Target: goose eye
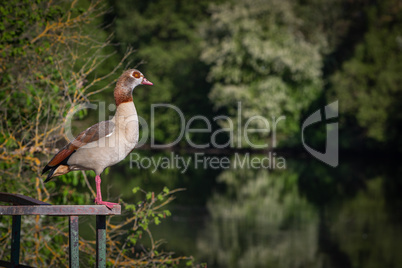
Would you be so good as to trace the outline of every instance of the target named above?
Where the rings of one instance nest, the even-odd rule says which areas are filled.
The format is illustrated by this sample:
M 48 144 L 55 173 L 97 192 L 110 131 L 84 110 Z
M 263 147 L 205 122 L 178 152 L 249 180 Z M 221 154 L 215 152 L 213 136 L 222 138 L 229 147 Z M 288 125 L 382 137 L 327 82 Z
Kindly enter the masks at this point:
M 133 72 L 132 76 L 135 78 L 140 78 L 141 76 L 139 72 L 135 71 L 136 72 Z

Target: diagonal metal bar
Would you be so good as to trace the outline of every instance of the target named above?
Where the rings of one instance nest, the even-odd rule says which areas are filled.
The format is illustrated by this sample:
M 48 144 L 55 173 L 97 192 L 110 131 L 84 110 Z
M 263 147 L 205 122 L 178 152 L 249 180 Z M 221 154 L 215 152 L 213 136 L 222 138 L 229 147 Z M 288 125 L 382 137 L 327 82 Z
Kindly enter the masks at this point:
M 25 265 L 21 264 L 20 264 L 17 266 L 12 266 L 11 262 L 7 261 L 0 260 L 0 267 L 11 268 L 17 267 L 20 268 L 36 268 L 34 267 Z
M 0 202 L 13 203 L 11 204 L 18 205 L 51 205 L 51 204 L 35 199 L 31 197 L 26 196 L 19 194 L 9 194 L 11 193 L 0 192 Z

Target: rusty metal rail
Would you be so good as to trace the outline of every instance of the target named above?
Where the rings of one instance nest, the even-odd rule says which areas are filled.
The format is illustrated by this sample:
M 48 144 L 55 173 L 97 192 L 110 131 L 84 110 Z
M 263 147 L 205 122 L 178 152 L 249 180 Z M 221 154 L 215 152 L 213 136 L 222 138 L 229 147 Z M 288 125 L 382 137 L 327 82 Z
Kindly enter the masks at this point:
M 115 205 L 112 210 L 102 205 L 53 205 L 37 200 L 33 198 L 18 194 L 0 193 L 0 202 L 12 203 L 12 206 L 0 206 L 0 215 L 8 215 L 12 216 L 11 258 L 10 262 L 0 260 L 0 267 L 31 267 L 19 264 L 20 243 L 21 215 L 38 215 L 61 216 L 69 216 L 69 266 L 74 268 L 79 267 L 79 230 L 78 219 L 80 215 L 96 215 L 96 267 L 106 267 L 106 216 L 111 215 L 121 215 L 121 205 Z

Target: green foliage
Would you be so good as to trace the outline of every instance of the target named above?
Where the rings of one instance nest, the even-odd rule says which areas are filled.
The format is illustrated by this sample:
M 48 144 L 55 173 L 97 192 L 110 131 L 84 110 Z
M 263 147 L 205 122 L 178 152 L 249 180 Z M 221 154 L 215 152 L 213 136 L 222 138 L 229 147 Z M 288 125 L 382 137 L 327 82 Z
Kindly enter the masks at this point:
M 149 230 L 148 226 L 152 223 L 158 226 L 161 222 L 161 219 L 165 218 L 171 215 L 170 211 L 168 210 L 157 211 L 152 209 L 158 202 L 166 201 L 167 197 L 171 195 L 171 193 L 169 189 L 165 187 L 163 191 L 156 196 L 153 192 L 146 192 L 146 201 L 141 201 L 137 202 L 137 205 L 126 205 L 125 208 L 129 211 L 133 211 L 138 219 L 142 219 L 136 222 L 138 225 L 134 229 L 132 234 L 128 238 L 131 244 L 135 245 L 139 237 L 142 236 L 143 232 Z M 133 192 L 140 190 L 138 186 L 133 189 Z M 141 229 L 137 231 L 138 227 Z
M 401 10 L 396 1 L 380 1 L 377 6 L 370 6 L 365 9 L 365 14 L 367 18 L 367 30 L 362 41 L 355 46 L 352 57 L 343 63 L 341 68 L 331 78 L 332 88 L 331 95 L 339 98 L 342 112 L 350 118 L 354 119 L 358 126 L 363 129 L 362 133 L 366 138 L 374 140 L 382 144 L 389 142 L 397 146 L 392 149 L 402 150 L 402 146 L 396 128 L 401 125 L 400 108 L 400 99 L 402 95 L 401 84 L 402 56 L 402 33 L 401 29 L 402 21 Z M 343 121 L 343 127 L 348 128 L 356 128 Z
M 93 73 L 109 56 L 109 41 L 104 39 L 105 35 L 96 25 L 96 19 L 104 14 L 105 8 L 101 1 L 61 3 L 40 1 L 32 2 L 7 1 L 1 4 L 0 11 L 2 19 L 0 26 L 3 30 L 0 42 L 0 106 L 1 123 L 0 128 L 0 192 L 19 193 L 55 204 L 87 204 L 93 202 L 90 184 L 86 175 L 93 177 L 92 172 L 84 173 L 73 172 L 53 180 L 45 186 L 40 172 L 48 160 L 66 141 L 65 127 L 68 113 L 79 105 L 87 102 L 90 96 L 109 87 L 108 78 L 118 70 L 129 53 L 125 54 L 104 76 Z M 26 246 L 21 253 L 21 261 L 32 266 L 41 267 L 66 266 L 68 250 L 67 237 L 67 221 L 62 217 L 35 217 L 25 217 L 21 229 L 31 235 L 22 235 L 22 244 Z M 134 205 L 127 205 L 127 210 L 132 212 L 139 226 L 128 237 L 133 246 L 145 231 L 150 235 L 149 226 L 153 224 L 159 225 L 165 217 L 171 215 L 169 211 L 161 208 L 173 199 L 170 195 L 174 192 L 166 188 L 155 197 L 150 193 L 141 208 L 137 209 Z M 165 267 L 175 267 L 184 257 L 172 257 L 172 253 L 166 254 L 156 250 L 158 244 L 152 243 L 153 250 L 132 256 L 141 259 L 141 267 L 148 267 L 158 263 Z M 2 247 L 0 249 L 0 256 L 8 256 L 9 218 L 4 216 L 0 221 Z M 109 239 L 110 263 L 117 262 L 119 258 L 129 258 L 122 253 L 120 241 L 114 241 L 117 235 Z M 95 255 L 90 243 L 86 243 L 79 248 L 91 256 Z M 83 110 L 75 115 L 82 120 L 88 113 Z M 132 267 L 132 262 L 122 262 L 118 266 Z M 91 263 L 91 257 L 85 258 L 81 261 Z M 117 228 L 116 233 L 125 231 Z M 109 234 L 115 234 L 112 229 Z
M 119 222 L 115 225 L 113 221 L 109 224 L 109 229 L 107 233 L 108 239 L 113 239 L 120 242 L 122 246 L 117 246 L 116 243 L 109 243 L 108 251 L 111 264 L 117 267 L 127 266 L 130 267 L 177 267 L 184 262 L 187 266 L 190 262 L 192 267 L 193 257 L 175 257 L 172 252 L 166 252 L 160 248 L 162 241 L 155 241 L 150 231 L 150 225 L 159 225 L 167 217 L 171 216 L 171 212 L 164 207 L 174 199 L 173 195 L 177 190 L 171 191 L 165 187 L 159 194 L 144 191 L 137 186 L 131 190 L 137 193 L 140 191 L 144 194 L 145 199 L 134 204 L 129 204 L 122 201 L 127 214 L 124 220 Z M 148 238 L 150 242 L 148 247 L 141 243 Z
M 134 93 L 139 112 L 147 122 L 151 122 L 150 104 L 167 103 L 176 105 L 183 111 L 186 119 L 201 114 L 209 118 L 219 115 L 229 115 L 233 123 L 233 127 L 225 119 L 218 122 L 221 128 L 237 129 L 237 103 L 242 102 L 242 122 L 256 115 L 260 115 L 272 123 L 281 116 L 287 117 L 278 123 L 277 138 L 285 146 L 290 147 L 300 143 L 300 123 L 307 114 L 335 99 L 339 99 L 341 113 L 349 115 L 340 121 L 349 137 L 356 135 L 366 137 L 357 144 L 373 141 L 397 143 L 397 131 L 390 126 L 400 125 L 397 90 L 393 89 L 398 83 L 399 28 L 400 22 L 397 1 L 389 0 L 379 3 L 362 0 L 353 1 L 335 0 L 324 1 L 316 0 L 292 1 L 262 0 L 258 1 L 199 1 L 193 2 L 160 0 L 151 2 L 138 2 L 122 1 L 110 3 L 114 7 L 113 15 L 107 19 L 116 29 L 115 39 L 120 45 L 120 52 L 130 45 L 139 49 L 132 59 L 141 64 L 140 68 L 156 86 L 148 90 L 139 89 Z M 180 117 L 173 109 L 157 108 L 152 126 L 156 143 L 167 144 L 177 138 L 181 130 Z M 253 144 L 264 144 L 268 136 L 266 132 L 249 134 Z M 265 129 L 265 123 L 259 119 L 251 121 L 250 128 Z M 199 134 L 196 139 L 200 144 L 211 137 Z M 346 136 L 341 142 L 342 146 L 353 146 Z M 324 136 L 316 135 L 315 140 L 323 140 Z M 205 127 L 200 122 L 196 122 L 195 127 Z M 360 131 L 355 131 L 355 125 L 360 126 Z M 375 73 L 384 73 L 377 78 Z M 247 143 L 242 139 L 243 147 Z
M 199 24 L 208 18 L 207 8 L 210 3 L 215 2 L 210 0 L 192 1 L 178 0 L 180 1 L 159 0 L 157 1 L 138 1 L 134 5 L 132 1 L 112 1 L 114 17 L 109 20 L 114 23 L 116 31 L 115 39 L 121 46 L 120 50 L 125 51 L 126 46 L 134 46 L 137 50 L 132 59 L 141 64 L 138 68 L 143 72 L 148 79 L 154 83 L 154 87 L 149 89 L 140 88 L 134 92 L 134 98 L 138 112 L 147 122 L 151 123 L 150 104 L 166 103 L 178 106 L 187 120 L 193 116 L 201 114 L 210 117 L 213 112 L 207 97 L 209 86 L 205 80 L 207 72 L 207 66 L 199 60 L 202 40 L 198 30 Z M 174 109 L 156 108 L 152 126 L 156 143 L 168 144 L 177 138 L 181 130 L 180 117 Z M 209 139 L 208 135 L 199 136 L 200 143 Z
M 90 3 L 84 11 L 71 4 L 71 5 L 41 1 L 5 1 L 0 6 L 2 36 L 0 40 L 0 116 L 0 191 L 27 195 L 48 202 L 52 196 L 56 196 L 51 202 L 81 204 L 88 203 L 91 198 L 88 192 L 83 194 L 71 190 L 83 188 L 84 181 L 80 181 L 77 174 L 71 174 L 61 179 L 66 183 L 64 188 L 51 183 L 45 187 L 40 172 L 49 156 L 56 151 L 51 150 L 59 141 L 64 142 L 64 122 L 67 112 L 74 106 L 87 101 L 84 95 L 89 85 L 84 85 L 84 81 L 97 65 L 90 53 L 98 54 L 99 59 L 105 56 L 99 55 L 101 47 L 89 36 L 84 34 L 81 29 L 92 22 L 94 18 L 103 12 L 99 2 Z M 67 235 L 59 230 L 65 230 L 67 222 L 63 218 L 57 217 L 50 218 L 38 217 L 26 217 L 22 225 L 22 230 L 32 235 L 22 235 L 22 243 L 29 246 L 21 251 L 21 259 L 36 266 L 66 265 L 67 246 L 65 242 Z M 84 46 L 88 54 L 80 56 L 82 61 L 93 64 L 85 67 L 77 65 L 77 55 Z M 2 242 L 8 243 L 8 232 L 2 232 Z M 0 255 L 4 256 L 5 246 L 0 249 Z M 8 220 L 1 218 L 1 225 Z M 9 228 L 9 224 L 1 226 Z
M 284 139 L 298 131 L 301 112 L 308 107 L 317 96 L 322 87 L 321 75 L 322 61 L 319 51 L 320 47 L 309 40 L 307 35 L 301 31 L 299 18 L 294 14 L 292 1 L 278 1 L 274 0 L 256 1 L 245 0 L 212 6 L 210 23 L 203 26 L 202 30 L 205 43 L 203 47 L 202 60 L 211 66 L 208 77 L 213 84 L 213 89 L 209 96 L 216 108 L 224 108 L 236 123 L 236 112 L 237 101 L 242 103 L 243 119 L 247 119 L 256 115 L 271 119 L 286 115 L 285 126 L 279 130 Z M 261 129 L 266 128 L 263 120 L 253 120 L 250 126 Z M 261 140 L 267 139 L 267 133 L 257 136 Z M 221 127 L 230 127 L 226 123 Z
M 179 107 L 187 120 L 196 114 L 212 118 L 217 114 L 231 116 L 233 127 L 225 119 L 218 123 L 221 128 L 237 129 L 238 102 L 242 103 L 242 122 L 258 114 L 271 122 L 283 115 L 287 118 L 278 124 L 276 138 L 288 147 L 299 141 L 300 123 L 305 115 L 334 99 L 339 99 L 342 131 L 346 137 L 341 140 L 342 146 L 359 148 L 372 142 L 396 150 L 402 150 L 399 132 L 402 128 L 401 111 L 401 8 L 398 0 L 375 1 L 319 0 L 282 1 L 278 0 L 203 1 L 108 1 L 113 11 L 105 17 L 106 24 L 112 23 L 111 32 L 116 30 L 115 47 L 108 46 L 107 34 L 96 25 L 104 14 L 105 7 L 98 1 L 49 2 L 45 1 L 11 1 L 0 3 L 0 191 L 16 192 L 54 203 L 87 204 L 92 201 L 89 178 L 93 173 L 71 173 L 45 185 L 40 174 L 44 164 L 55 151 L 48 148 L 60 148 L 65 142 L 64 121 L 69 111 L 109 85 L 111 77 L 101 80 L 99 74 L 113 73 L 109 66 L 120 67 L 119 62 L 128 47 L 135 47 L 138 52 L 129 57 L 156 87 L 136 89 L 134 96 L 139 113 L 153 129 L 156 143 L 168 143 L 176 139 L 181 130 L 180 117 L 173 109 L 159 109 L 151 122 L 150 105 L 157 103 L 169 103 Z M 267 224 L 291 237 L 286 231 L 294 218 L 303 220 L 298 208 L 310 208 L 303 198 L 295 197 L 296 183 L 304 183 L 308 202 L 326 204 L 334 201 L 337 191 L 348 191 L 323 172 L 319 174 L 315 183 L 300 182 L 292 172 L 282 180 L 275 180 L 275 173 L 243 171 L 224 171 L 218 180 L 227 187 L 226 199 L 215 195 L 209 205 L 213 222 L 211 231 L 221 234 L 222 240 L 211 248 L 208 231 L 201 246 L 206 251 L 218 251 L 212 262 L 231 264 L 239 257 L 244 266 L 277 258 L 266 254 L 266 247 L 256 238 L 258 250 L 252 251 L 241 247 L 248 238 L 233 239 L 231 230 L 222 229 L 219 222 L 226 222 L 233 228 L 246 227 L 264 229 Z M 171 197 L 171 189 L 184 186 L 192 193 L 190 202 L 201 204 L 216 181 L 202 179 L 213 177 L 218 173 L 190 169 L 184 175 L 176 169 L 160 170 L 129 169 L 127 160 L 108 175 L 108 170 L 103 174 L 106 179 L 113 178 L 122 195 L 128 193 L 135 201 L 124 205 L 133 221 L 127 235 L 126 229 L 115 235 L 120 239 L 113 250 L 115 259 L 124 258 L 119 265 L 110 261 L 109 266 L 130 266 L 130 260 L 143 260 L 149 266 L 171 267 L 180 264 L 195 266 L 192 259 L 173 256 L 162 251 L 154 241 L 145 251 L 140 248 L 141 239 L 148 234 L 151 241 L 150 226 L 160 226 L 171 213 L 164 206 Z M 23 237 L 27 249 L 21 253 L 26 262 L 38 266 L 66 266 L 66 248 L 66 242 L 66 220 L 35 217 L 24 222 L 23 228 L 34 235 Z M 293 245 L 309 259 L 311 254 L 297 242 L 280 244 L 290 252 Z M 267 133 L 251 133 L 253 143 L 260 144 L 267 140 Z M 271 222 L 261 218 L 268 206 L 271 211 L 283 211 L 283 215 L 269 215 Z M 163 189 L 159 194 L 142 191 L 152 183 Z M 0 240 L 7 235 L 9 222 L 2 218 Z M 262 121 L 253 120 L 249 128 L 266 128 Z M 142 151 L 140 155 L 169 157 L 168 154 Z M 108 52 L 114 52 L 117 47 L 121 54 L 106 61 Z M 210 141 L 210 134 L 196 138 L 199 144 Z M 79 119 L 87 118 L 88 112 L 83 110 L 76 114 Z M 138 178 L 127 188 L 127 176 Z M 368 189 L 377 195 L 378 186 L 373 183 Z M 355 201 L 370 204 L 369 199 L 358 197 Z M 276 235 L 272 233 L 264 233 L 268 240 Z M 311 224 L 315 229 L 316 218 L 313 214 Z M 356 223 L 360 229 L 366 224 L 362 221 Z M 340 233 L 341 241 L 348 241 L 347 237 Z M 33 254 L 28 250 L 34 247 L 39 249 Z M 196 122 L 192 127 L 206 127 Z M 347 250 L 359 256 L 352 247 Z M 37 259 L 33 256 L 53 256 Z M 0 256 L 8 249 L 1 248 Z M 307 223 L 303 228 L 311 229 Z

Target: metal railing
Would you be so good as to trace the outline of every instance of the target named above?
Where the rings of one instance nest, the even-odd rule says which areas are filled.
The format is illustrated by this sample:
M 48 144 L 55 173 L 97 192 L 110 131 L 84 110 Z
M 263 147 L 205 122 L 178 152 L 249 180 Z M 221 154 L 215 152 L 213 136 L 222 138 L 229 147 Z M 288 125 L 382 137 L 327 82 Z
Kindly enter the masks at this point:
M 74 268 L 79 267 L 79 227 L 78 220 L 80 216 L 96 215 L 96 267 L 106 267 L 106 216 L 111 215 L 121 215 L 121 205 L 115 205 L 112 210 L 103 205 L 52 205 L 24 195 L 4 193 L 0 192 L 0 202 L 4 202 L 14 204 L 7 206 L 0 206 L 0 216 L 7 215 L 12 216 L 11 258 L 11 262 L 0 260 L 0 267 L 30 267 L 19 263 L 20 247 L 21 216 L 26 215 L 69 216 L 69 266 Z

